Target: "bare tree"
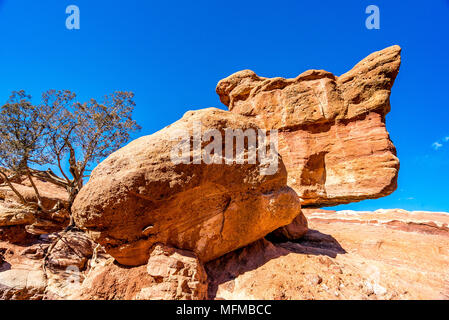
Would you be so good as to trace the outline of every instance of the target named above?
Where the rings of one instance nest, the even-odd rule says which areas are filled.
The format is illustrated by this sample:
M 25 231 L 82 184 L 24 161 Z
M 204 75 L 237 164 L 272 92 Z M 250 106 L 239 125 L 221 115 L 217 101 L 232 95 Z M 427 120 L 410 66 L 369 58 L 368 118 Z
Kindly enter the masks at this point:
M 17 176 L 26 176 L 33 182 L 31 176 L 32 166 L 37 165 L 43 165 L 49 162 L 50 158 L 45 154 L 46 142 L 44 138 L 48 133 L 48 129 L 47 124 L 53 116 L 54 112 L 46 112 L 31 103 L 31 97 L 23 91 L 13 92 L 7 103 L 1 108 L 0 115 L 0 164 L 3 168 L 0 171 L 0 175 L 5 182 L 18 197 L 23 204 L 28 205 L 33 205 L 45 212 L 50 211 L 43 207 L 38 190 L 34 190 L 38 199 L 37 203 L 31 204 L 21 195 L 13 185 L 12 182 Z
M 23 91 L 14 92 L 6 104 L 0 110 L 0 167 L 0 176 L 16 195 L 24 205 L 31 206 L 46 214 L 52 213 L 59 210 L 63 207 L 63 203 L 58 203 L 52 208 L 44 207 L 40 193 L 33 179 L 41 179 L 66 189 L 68 193 L 68 204 L 66 208 L 70 215 L 69 229 L 75 225 L 71 213 L 71 207 L 88 174 L 90 166 L 100 161 L 119 148 L 129 140 L 130 133 L 140 128 L 132 118 L 132 113 L 135 105 L 133 93 L 119 91 L 105 97 L 101 103 L 94 99 L 83 103 L 76 101 L 76 94 L 67 90 L 63 91 L 49 90 L 43 94 L 41 104 L 36 106 L 31 103 L 31 97 Z M 14 186 L 13 179 L 25 175 L 29 180 L 37 198 L 37 202 L 31 203 L 24 198 Z M 61 178 L 50 169 L 44 171 L 35 169 L 35 166 L 52 165 L 57 167 L 61 173 Z

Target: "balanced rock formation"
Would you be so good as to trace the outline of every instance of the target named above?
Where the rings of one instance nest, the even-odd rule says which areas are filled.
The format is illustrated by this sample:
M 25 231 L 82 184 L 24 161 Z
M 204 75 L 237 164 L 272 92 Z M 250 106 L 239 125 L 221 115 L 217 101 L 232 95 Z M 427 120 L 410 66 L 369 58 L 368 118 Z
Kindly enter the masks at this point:
M 216 89 L 220 99 L 232 112 L 246 116 L 262 128 L 279 130 L 279 151 L 282 156 L 288 172 L 288 183 L 300 196 L 303 206 L 314 207 L 329 206 L 385 196 L 396 190 L 399 163 L 394 146 L 385 127 L 385 117 L 390 109 L 389 100 L 391 89 L 400 67 L 400 46 L 392 46 L 381 51 L 373 53 L 357 64 L 353 69 L 339 77 L 323 70 L 309 70 L 292 79 L 276 78 L 263 78 L 248 70 L 238 72 L 219 82 Z
M 226 141 L 226 133 L 230 130 L 258 130 L 257 126 L 247 117 L 212 108 L 198 111 L 187 112 L 182 119 L 154 134 L 140 138 L 114 153 L 96 167 L 89 181 L 78 194 L 72 209 L 77 226 L 83 228 L 121 264 L 135 266 L 147 263 L 152 245 L 159 243 L 194 252 L 201 262 L 209 261 L 261 238 L 279 227 L 289 224 L 301 212 L 299 198 L 293 190 L 287 186 L 287 172 L 281 158 L 276 152 L 267 157 L 270 161 L 258 157 L 254 163 L 229 161 L 226 150 L 236 153 L 236 143 Z M 221 150 L 210 157 L 212 161 L 208 164 L 201 160 L 212 143 Z M 243 159 L 249 159 L 255 150 L 250 148 L 248 142 L 242 150 Z M 263 139 L 257 149 L 267 151 L 269 143 Z M 199 128 L 204 135 L 202 141 L 195 140 Z M 181 156 L 178 151 L 187 147 L 187 155 Z M 269 174 L 263 174 L 269 168 L 276 168 Z M 213 133 L 213 140 L 207 135 Z

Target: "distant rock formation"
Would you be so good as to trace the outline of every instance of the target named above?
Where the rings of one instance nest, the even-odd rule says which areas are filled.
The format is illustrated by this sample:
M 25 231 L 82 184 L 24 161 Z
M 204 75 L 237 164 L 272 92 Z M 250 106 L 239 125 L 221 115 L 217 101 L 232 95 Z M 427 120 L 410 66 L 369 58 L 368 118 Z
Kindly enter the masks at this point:
M 288 171 L 288 185 L 295 189 L 301 199 L 303 207 L 322 207 L 387 196 L 396 189 L 399 163 L 394 146 L 385 127 L 385 116 L 390 110 L 390 92 L 400 67 L 400 46 L 392 46 L 381 51 L 373 53 L 357 64 L 353 69 L 339 77 L 323 70 L 309 70 L 292 79 L 260 77 L 250 70 L 240 71 L 219 82 L 216 89 L 221 100 L 232 112 L 246 116 L 262 128 L 279 130 L 279 149 Z
M 308 218 L 323 224 L 331 224 L 334 222 L 352 224 L 366 224 L 379 226 L 383 226 L 389 229 L 393 229 L 408 232 L 413 232 L 436 235 L 449 236 L 449 214 L 444 212 L 408 211 L 401 209 L 381 209 L 374 211 L 354 211 L 350 210 L 336 211 L 318 211 L 311 209 L 305 209 L 308 213 Z

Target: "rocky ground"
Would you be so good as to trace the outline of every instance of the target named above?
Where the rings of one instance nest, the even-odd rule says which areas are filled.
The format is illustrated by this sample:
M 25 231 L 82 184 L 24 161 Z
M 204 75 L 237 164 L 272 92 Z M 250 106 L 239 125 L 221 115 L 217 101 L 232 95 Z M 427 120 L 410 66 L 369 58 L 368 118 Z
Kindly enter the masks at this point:
M 373 212 L 306 210 L 305 214 L 309 221 L 309 231 L 303 239 L 286 242 L 271 242 L 264 239 L 208 263 L 205 268 L 209 288 L 205 296 L 205 274 L 193 260 L 183 258 L 183 265 L 170 263 L 173 252 L 162 259 L 153 260 L 153 267 L 144 266 L 131 268 L 118 265 L 111 257 L 101 251 L 94 254 L 92 245 L 75 234 L 70 242 L 74 248 L 81 252 L 79 257 L 61 242 L 59 254 L 53 254 L 53 265 L 60 267 L 43 269 L 43 254 L 39 249 L 48 245 L 43 238 L 33 243 L 14 245 L 4 241 L 0 243 L 0 299 L 165 299 L 186 298 L 185 293 L 170 295 L 175 291 L 169 286 L 179 282 L 179 277 L 194 270 L 199 286 L 194 285 L 200 292 L 194 293 L 210 299 L 449 299 L 449 214 L 432 212 L 410 212 L 402 210 L 380 210 Z M 65 269 L 70 264 L 79 266 L 80 274 Z M 180 274 L 162 282 L 164 273 Z

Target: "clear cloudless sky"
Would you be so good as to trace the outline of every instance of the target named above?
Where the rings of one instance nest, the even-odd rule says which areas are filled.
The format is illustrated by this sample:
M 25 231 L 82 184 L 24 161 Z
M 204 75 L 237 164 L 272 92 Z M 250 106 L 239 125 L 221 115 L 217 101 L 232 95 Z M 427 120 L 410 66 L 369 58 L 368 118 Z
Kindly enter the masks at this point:
M 115 90 L 132 90 L 136 95 L 135 117 L 143 129 L 132 137 L 153 133 L 180 118 L 187 110 L 214 107 L 225 109 L 215 92 L 216 82 L 238 70 L 249 69 L 264 77 L 294 77 L 308 69 L 325 69 L 339 76 L 370 53 L 394 44 L 402 46 L 402 66 L 391 95 L 392 112 L 387 116 L 387 126 L 401 161 L 398 190 L 388 197 L 342 206 L 338 209 L 372 210 L 382 208 L 449 211 L 449 141 L 444 141 L 449 135 L 449 0 L 415 1 L 369 0 L 326 1 L 202 0 L 189 1 L 111 0 L 41 0 L 0 0 L 0 103 L 5 102 L 12 90 L 25 89 L 38 100 L 41 93 L 48 89 L 69 89 L 78 93 L 79 98 L 100 97 Z M 81 30 L 69 30 L 65 28 L 66 6 L 76 4 L 81 10 Z M 380 8 L 380 30 L 367 30 L 365 8 L 372 3 Z

